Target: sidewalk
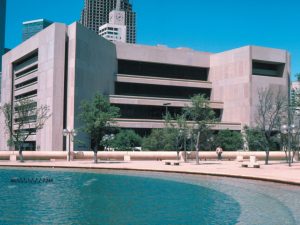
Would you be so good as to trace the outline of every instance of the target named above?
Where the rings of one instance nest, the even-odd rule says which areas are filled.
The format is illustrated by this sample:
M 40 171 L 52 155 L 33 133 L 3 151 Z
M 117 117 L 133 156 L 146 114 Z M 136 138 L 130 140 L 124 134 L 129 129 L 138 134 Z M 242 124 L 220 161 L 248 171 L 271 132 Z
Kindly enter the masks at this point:
M 293 163 L 291 168 L 286 162 L 272 161 L 271 160 L 270 165 L 265 165 L 260 160 L 261 168 L 242 168 L 240 162 L 232 161 L 201 161 L 200 165 L 196 165 L 195 162 L 182 163 L 178 166 L 166 165 L 161 161 L 131 161 L 127 162 L 121 161 L 101 161 L 97 164 L 95 164 L 91 161 L 73 161 L 69 162 L 65 161 L 52 161 L 54 162 L 46 161 L 43 162 L 39 161 L 27 161 L 23 163 L 7 161 L 0 161 L 0 167 L 40 167 L 53 168 L 86 169 L 104 169 L 127 170 L 153 171 L 197 174 L 232 177 L 263 180 L 289 184 L 300 185 L 300 162 Z

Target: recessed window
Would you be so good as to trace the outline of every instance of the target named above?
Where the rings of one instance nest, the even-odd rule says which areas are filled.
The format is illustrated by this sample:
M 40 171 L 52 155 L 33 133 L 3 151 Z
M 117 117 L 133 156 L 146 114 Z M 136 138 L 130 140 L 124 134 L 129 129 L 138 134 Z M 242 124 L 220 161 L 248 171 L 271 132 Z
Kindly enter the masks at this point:
M 278 77 L 282 77 L 283 75 L 285 64 L 283 63 L 266 62 L 262 61 L 253 61 L 252 64 L 252 74 L 255 75 L 265 76 Z

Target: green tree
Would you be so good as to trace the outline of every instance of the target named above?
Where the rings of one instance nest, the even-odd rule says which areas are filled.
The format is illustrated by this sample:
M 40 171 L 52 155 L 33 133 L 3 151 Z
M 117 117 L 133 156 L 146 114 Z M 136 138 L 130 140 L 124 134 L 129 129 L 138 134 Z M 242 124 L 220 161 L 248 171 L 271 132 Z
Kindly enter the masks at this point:
M 36 133 L 43 128 L 46 122 L 51 115 L 49 106 L 45 105 L 37 106 L 37 103 L 30 99 L 22 99 L 18 101 L 12 106 L 10 103 L 6 103 L 1 107 L 1 111 L 4 115 L 5 119 L 5 124 L 6 128 L 9 133 L 10 138 L 8 141 L 8 146 L 14 146 L 19 152 L 19 157 L 21 162 L 25 161 L 24 160 L 22 152 L 22 147 L 30 135 L 36 134 Z
M 146 150 L 157 151 L 161 150 L 170 151 L 174 150 L 177 148 L 176 143 L 177 131 L 174 129 L 167 129 L 169 130 L 163 129 L 153 129 L 148 137 L 144 137 L 143 140 L 142 144 L 142 148 Z
M 213 110 L 210 108 L 209 101 L 203 94 L 199 94 L 201 95 L 196 95 L 191 98 L 191 105 L 186 107 L 183 109 L 183 113 L 185 114 L 187 119 L 192 121 L 193 125 L 192 130 L 197 133 L 196 148 L 197 151 L 196 156 L 196 163 L 199 164 L 198 152 L 201 145 L 205 145 L 207 144 L 207 140 L 210 133 L 211 127 L 215 124 L 216 120 L 215 114 Z
M 266 148 L 268 148 L 268 142 L 266 139 L 266 137 L 262 131 L 257 128 L 253 128 L 245 127 L 244 129 L 246 134 L 246 138 L 248 145 L 250 151 L 265 151 Z
M 238 132 L 227 130 L 222 130 L 216 135 L 215 139 L 215 143 L 217 146 L 221 146 L 225 151 L 232 150 L 232 151 L 235 150 L 241 149 L 243 145 L 243 141 L 242 136 L 240 132 Z
M 90 101 L 82 101 L 80 108 L 81 111 L 79 115 L 79 119 L 83 122 L 84 126 L 81 130 L 85 132 L 90 135 L 91 141 L 91 146 L 94 152 L 94 162 L 97 163 L 97 153 L 99 149 L 100 151 L 101 145 L 101 141 L 104 135 L 110 132 L 115 128 L 115 124 L 114 119 L 119 117 L 119 108 L 111 105 L 108 98 L 100 94 L 96 94 L 94 98 Z
M 115 137 L 115 138 L 112 142 L 112 147 L 116 149 L 116 150 L 125 151 L 133 150 L 134 147 L 138 147 L 141 146 L 142 140 L 142 138 L 132 130 L 121 130 Z

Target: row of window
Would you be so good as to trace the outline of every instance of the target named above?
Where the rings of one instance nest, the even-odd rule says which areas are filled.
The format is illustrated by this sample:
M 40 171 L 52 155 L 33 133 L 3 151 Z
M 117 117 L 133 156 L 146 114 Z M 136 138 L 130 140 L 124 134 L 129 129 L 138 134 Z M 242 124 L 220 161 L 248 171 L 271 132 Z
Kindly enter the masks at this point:
M 35 115 L 31 115 L 33 116 L 29 116 L 21 118 L 16 118 L 13 120 L 17 123 L 21 121 L 27 123 L 35 122 L 37 120 L 37 116 Z
M 18 89 L 32 85 L 36 83 L 37 83 L 38 78 L 36 77 L 33 78 L 28 80 L 27 80 L 21 83 L 15 85 L 15 88 Z
M 34 52 L 28 55 L 22 59 L 19 60 L 13 63 L 13 70 L 16 71 L 21 70 L 21 69 L 26 67 L 37 62 L 38 60 L 38 52 L 36 52 L 38 51 Z
M 38 69 L 38 65 L 36 65 L 38 64 L 34 65 L 25 70 L 22 71 L 18 73 L 15 73 L 15 78 L 17 79 L 28 75 L 37 71 Z
M 33 90 L 33 91 L 28 92 L 15 96 L 15 99 L 18 100 L 26 98 L 30 98 L 36 96 L 37 94 L 37 90 Z

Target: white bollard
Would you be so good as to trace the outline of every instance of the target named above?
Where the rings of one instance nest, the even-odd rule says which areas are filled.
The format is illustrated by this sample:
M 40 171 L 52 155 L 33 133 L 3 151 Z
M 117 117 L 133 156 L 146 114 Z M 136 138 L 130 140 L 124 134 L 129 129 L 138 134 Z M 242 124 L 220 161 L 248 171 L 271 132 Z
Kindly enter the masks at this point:
M 250 156 L 250 164 L 255 164 L 256 162 L 256 156 Z
M 237 162 L 243 162 L 243 156 L 242 155 L 238 155 L 236 159 Z
M 124 161 L 127 162 L 131 161 L 131 159 L 130 155 L 124 155 Z
M 10 155 L 10 159 L 9 157 L 10 161 L 17 161 L 17 156 L 15 155 Z

